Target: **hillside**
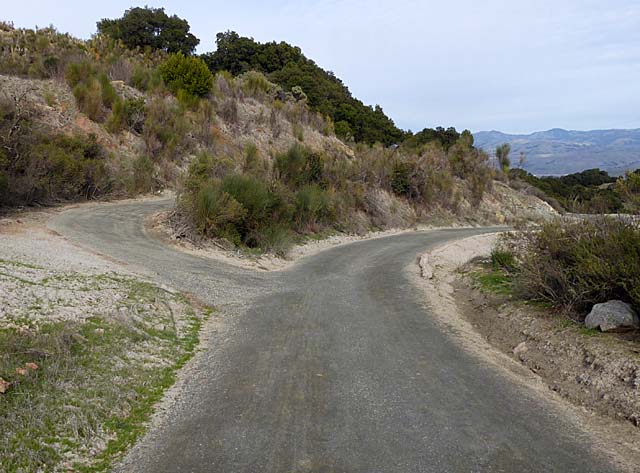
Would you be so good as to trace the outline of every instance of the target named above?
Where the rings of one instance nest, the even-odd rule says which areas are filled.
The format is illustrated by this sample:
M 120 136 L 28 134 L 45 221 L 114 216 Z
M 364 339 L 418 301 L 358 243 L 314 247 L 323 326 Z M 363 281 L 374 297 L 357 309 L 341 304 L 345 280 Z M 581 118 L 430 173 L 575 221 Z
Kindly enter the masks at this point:
M 231 247 L 283 254 L 293 244 L 310 235 L 344 232 L 365 233 L 373 229 L 404 228 L 423 222 L 501 222 L 546 217 L 551 209 L 503 185 L 494 187 L 494 178 L 505 178 L 489 165 L 488 155 L 474 146 L 472 134 L 449 128 L 426 129 L 409 137 L 399 146 L 386 146 L 398 131 L 380 110 L 373 110 L 352 97 L 345 86 L 289 45 L 272 43 L 262 45 L 230 33 L 219 36 L 218 51 L 201 57 L 187 54 L 194 44 L 186 21 L 167 16 L 162 9 L 129 9 L 121 19 L 100 21 L 99 26 L 115 33 L 99 33 L 86 42 L 51 28 L 33 30 L 17 29 L 6 23 L 0 27 L 0 207 L 15 207 L 92 199 L 127 197 L 175 188 L 178 195 L 176 212 L 170 216 L 176 231 L 197 242 L 213 238 Z M 353 118 L 364 127 L 360 137 L 339 133 L 341 125 L 326 114 L 332 106 L 344 111 L 345 100 L 359 111 Z M 139 23 L 149 20 L 149 34 L 140 34 Z M 172 30 L 155 37 L 156 28 Z
M 308 103 L 313 110 L 333 121 L 336 133 L 339 137 L 372 144 L 378 141 L 388 146 L 403 141 L 404 134 L 383 111 L 379 106 L 367 106 L 353 96 L 345 84 L 330 71 L 326 71 L 302 53 L 301 49 L 283 42 L 258 43 L 251 38 L 242 37 L 231 31 L 217 34 L 217 50 L 201 56 L 213 72 L 227 71 L 235 75 L 252 70 L 264 73 L 269 79 L 289 91 L 298 86 L 308 99 Z
M 564 175 L 598 167 L 612 175 L 622 175 L 625 171 L 640 168 L 640 129 L 630 130 L 611 130 L 571 131 L 560 129 L 547 130 L 526 135 L 513 135 L 495 131 L 483 131 L 474 134 L 476 145 L 490 153 L 501 143 L 511 143 L 513 159 L 517 160 L 521 152 L 525 155 L 524 169 L 536 175 Z

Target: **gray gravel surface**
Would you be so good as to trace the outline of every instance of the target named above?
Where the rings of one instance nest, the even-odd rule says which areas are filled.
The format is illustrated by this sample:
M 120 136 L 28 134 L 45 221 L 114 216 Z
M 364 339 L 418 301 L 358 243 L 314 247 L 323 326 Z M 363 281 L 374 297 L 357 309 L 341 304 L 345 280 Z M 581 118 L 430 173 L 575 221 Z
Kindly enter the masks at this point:
M 83 208 L 66 212 L 51 222 L 50 227 L 78 243 L 122 261 L 133 269 L 153 273 L 163 283 L 188 291 L 221 308 L 224 326 L 211 338 L 179 395 L 179 401 L 133 450 L 120 468 L 124 472 L 274 472 L 344 473 L 359 472 L 603 472 L 616 471 L 592 449 L 593 440 L 567 416 L 531 390 L 516 384 L 499 370 L 476 359 L 458 345 L 454 333 L 448 333 L 431 318 L 406 270 L 425 249 L 448 240 L 488 231 L 464 229 L 409 233 L 336 247 L 302 260 L 285 272 L 257 273 L 178 252 L 147 236 L 141 223 L 145 215 L 164 209 L 170 202 L 156 201 Z

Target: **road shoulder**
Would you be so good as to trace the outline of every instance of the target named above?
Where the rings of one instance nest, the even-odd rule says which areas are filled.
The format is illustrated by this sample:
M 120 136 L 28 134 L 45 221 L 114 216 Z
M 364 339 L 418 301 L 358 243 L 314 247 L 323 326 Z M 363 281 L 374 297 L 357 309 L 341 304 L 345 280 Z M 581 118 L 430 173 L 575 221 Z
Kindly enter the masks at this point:
M 625 400 L 627 410 L 638 402 L 638 389 L 635 385 L 635 364 L 629 365 L 630 359 L 637 360 L 637 353 L 622 357 L 621 351 L 628 351 L 629 346 L 616 351 L 606 339 L 589 341 L 601 345 L 597 356 L 576 341 L 567 345 L 569 334 L 554 337 L 558 332 L 558 323 L 539 313 L 534 315 L 505 301 L 488 301 L 484 295 L 465 281 L 462 273 L 469 260 L 488 255 L 498 235 L 476 236 L 447 243 L 420 256 L 416 265 L 411 269 L 413 280 L 421 289 L 426 302 L 431 308 L 437 320 L 464 349 L 500 370 L 507 376 L 543 398 L 548 405 L 572 421 L 577 428 L 587 432 L 594 440 L 593 450 L 599 455 L 605 455 L 624 471 L 636 471 L 640 456 L 640 429 L 628 421 L 636 418 L 617 414 L 624 403 L 603 396 L 608 377 L 618 375 L 628 388 L 622 391 L 619 400 Z M 610 373 L 603 370 L 600 360 L 616 361 Z M 596 408 L 604 403 L 609 409 Z M 564 379 L 565 385 L 558 384 L 560 378 Z
M 202 325 L 211 310 L 191 297 L 136 274 L 113 260 L 83 249 L 46 228 L 47 219 L 58 212 L 49 209 L 4 219 L 0 223 L 0 364 L 0 429 L 3 433 L 0 448 L 2 471 L 106 471 L 146 430 L 150 416 L 165 392 L 174 382 L 178 371 L 196 351 Z

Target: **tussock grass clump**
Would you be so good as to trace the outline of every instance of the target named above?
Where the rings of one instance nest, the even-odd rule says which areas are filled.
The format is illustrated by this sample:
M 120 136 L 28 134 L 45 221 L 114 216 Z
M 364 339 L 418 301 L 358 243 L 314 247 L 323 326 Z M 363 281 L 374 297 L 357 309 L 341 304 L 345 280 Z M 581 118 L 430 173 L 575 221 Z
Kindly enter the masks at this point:
M 497 247 L 492 250 L 491 255 L 491 261 L 493 268 L 497 270 L 502 269 L 508 271 L 514 271 L 517 266 L 516 259 L 513 252 L 508 249 L 500 247 Z

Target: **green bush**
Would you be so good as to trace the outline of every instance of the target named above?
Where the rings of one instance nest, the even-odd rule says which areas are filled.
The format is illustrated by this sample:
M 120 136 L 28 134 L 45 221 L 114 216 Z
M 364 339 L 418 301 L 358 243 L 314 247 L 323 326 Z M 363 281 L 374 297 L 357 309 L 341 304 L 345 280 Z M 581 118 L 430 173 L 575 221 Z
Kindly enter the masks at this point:
M 230 195 L 246 209 L 246 215 L 242 223 L 241 233 L 244 239 L 254 230 L 263 226 L 270 221 L 272 213 L 277 202 L 275 196 L 270 190 L 267 184 L 255 177 L 242 175 L 231 175 L 223 178 L 221 189 Z
M 410 164 L 406 162 L 396 161 L 393 166 L 390 185 L 393 192 L 397 195 L 409 197 L 411 193 L 411 181 L 410 179 L 412 171 Z
M 194 205 L 195 223 L 198 231 L 203 235 L 207 237 L 220 237 L 225 238 L 235 244 L 241 244 L 241 236 L 235 227 L 241 223 L 247 214 L 246 209 L 228 193 L 223 191 L 218 183 L 213 181 L 204 184 L 198 191 L 195 200 Z
M 288 226 L 284 224 L 273 223 L 275 224 L 270 224 L 251 235 L 251 240 L 255 242 L 255 247 L 259 248 L 264 251 L 271 252 L 280 256 L 284 256 L 292 243 L 292 233 Z
M 223 238 L 235 244 L 266 251 L 283 252 L 291 241 L 292 216 L 294 208 L 285 189 L 276 187 L 272 189 L 266 182 L 254 176 L 232 174 L 220 179 L 210 177 L 214 173 L 215 159 L 205 154 L 201 154 L 190 167 L 188 176 L 185 183 L 185 190 L 180 199 L 180 207 L 191 215 L 197 231 L 203 236 Z
M 155 157 L 163 156 L 171 160 L 175 160 L 180 156 L 180 152 L 189 149 L 190 143 L 188 139 L 189 125 L 185 117 L 185 112 L 173 98 L 154 97 L 147 103 L 145 112 L 146 116 L 143 126 L 143 138 L 149 155 Z
M 185 56 L 181 53 L 171 55 L 159 68 L 160 74 L 167 87 L 175 94 L 182 90 L 194 97 L 202 97 L 207 95 L 211 90 L 213 86 L 213 76 L 205 63 L 200 58 Z
M 72 90 L 78 106 L 81 111 L 94 121 L 104 121 L 107 116 L 107 111 L 111 109 L 120 102 L 120 98 L 107 75 L 99 72 L 97 67 L 87 59 L 80 62 L 68 64 L 65 74 L 65 78 Z
M 570 223 L 558 221 L 545 224 L 540 231 L 525 232 L 519 245 L 519 268 L 517 281 L 525 296 L 541 299 L 581 314 L 588 312 L 594 304 L 617 299 L 633 304 L 636 309 L 640 309 L 640 229 L 636 225 L 617 219 L 603 217 L 596 220 Z
M 145 66 L 137 65 L 134 69 L 131 76 L 130 85 L 141 91 L 150 91 L 159 87 L 162 83 L 162 79 L 158 69 L 146 67 Z
M 244 92 L 253 96 L 268 94 L 274 87 L 261 72 L 253 71 L 248 71 L 237 78 Z
M 115 103 L 112 114 L 107 123 L 107 128 L 112 132 L 116 132 L 125 129 L 139 134 L 143 132 L 146 115 L 145 101 L 143 98 L 133 99 L 128 98 L 124 100 L 120 100 Z
M 307 224 L 314 225 L 320 223 L 330 223 L 335 216 L 334 206 L 333 201 L 329 193 L 316 184 L 309 184 L 302 187 L 296 194 L 296 215 L 299 225 L 303 225 Z
M 102 91 L 99 82 L 94 78 L 76 85 L 73 89 L 73 94 L 76 100 L 79 109 L 93 121 L 102 121 L 105 115 L 102 104 Z
M 306 184 L 317 183 L 321 184 L 324 177 L 324 165 L 323 158 L 318 154 L 301 145 L 297 144 L 291 147 L 286 153 L 278 154 L 275 159 L 274 167 L 278 178 L 288 185 L 295 188 L 299 187 Z
M 116 91 L 108 77 L 105 73 L 98 74 L 98 80 L 101 86 L 102 102 L 105 107 L 112 109 L 115 103 L 119 101 L 119 97 Z
M 80 198 L 91 199 L 108 192 L 111 184 L 104 161 L 104 152 L 92 134 L 88 137 L 59 135 L 51 136 L 38 134 L 31 136 L 28 151 L 19 162 L 0 158 L 0 181 L 4 178 L 6 185 L 3 190 L 0 182 L 0 205 L 28 205 L 36 203 L 46 204 L 55 201 L 75 199 Z
M 244 157 L 243 170 L 245 173 L 256 174 L 260 173 L 261 169 L 261 161 L 259 155 L 257 146 L 252 142 L 246 142 L 244 149 Z
M 148 157 L 144 155 L 137 158 L 133 163 L 133 193 L 150 193 L 158 189 L 155 176 L 155 167 L 152 160 Z
M 292 132 L 294 136 L 298 141 L 303 142 L 304 142 L 304 129 L 301 124 L 295 123 L 293 124 L 292 125 Z

